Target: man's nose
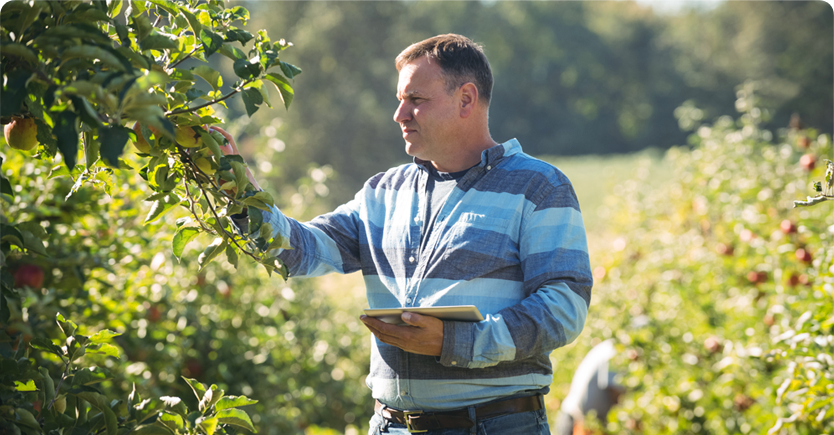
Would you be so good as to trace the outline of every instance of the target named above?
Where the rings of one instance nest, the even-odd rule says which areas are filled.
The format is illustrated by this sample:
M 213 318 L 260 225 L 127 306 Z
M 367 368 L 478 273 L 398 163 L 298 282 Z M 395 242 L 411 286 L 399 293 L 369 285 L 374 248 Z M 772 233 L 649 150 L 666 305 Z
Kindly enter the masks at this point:
M 410 118 L 410 110 L 406 106 L 405 101 L 401 101 L 394 113 L 393 120 L 398 123 L 409 120 Z

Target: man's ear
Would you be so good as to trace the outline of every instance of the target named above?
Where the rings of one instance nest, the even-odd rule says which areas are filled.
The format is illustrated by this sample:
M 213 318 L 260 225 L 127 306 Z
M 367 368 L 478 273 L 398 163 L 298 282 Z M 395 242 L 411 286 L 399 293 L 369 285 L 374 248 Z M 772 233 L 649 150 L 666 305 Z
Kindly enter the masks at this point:
M 467 82 L 460 87 L 460 114 L 462 118 L 467 118 L 474 110 L 479 100 L 478 89 L 473 83 Z

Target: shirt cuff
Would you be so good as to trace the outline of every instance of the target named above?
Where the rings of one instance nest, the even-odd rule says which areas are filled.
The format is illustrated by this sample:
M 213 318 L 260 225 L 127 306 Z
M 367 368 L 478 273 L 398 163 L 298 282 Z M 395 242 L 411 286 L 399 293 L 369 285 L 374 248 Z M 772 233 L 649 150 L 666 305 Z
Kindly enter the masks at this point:
M 447 367 L 460 367 L 467 368 L 473 359 L 472 350 L 474 346 L 474 322 L 450 321 L 443 321 L 443 343 L 440 357 L 438 362 Z

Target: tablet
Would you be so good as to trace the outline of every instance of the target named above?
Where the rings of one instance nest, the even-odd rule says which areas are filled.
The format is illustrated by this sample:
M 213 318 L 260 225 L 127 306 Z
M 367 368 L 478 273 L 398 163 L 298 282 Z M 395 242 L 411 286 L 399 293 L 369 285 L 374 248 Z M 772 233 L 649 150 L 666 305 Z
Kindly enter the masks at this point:
M 485 320 L 475 305 L 462 305 L 460 306 L 442 306 L 420 307 L 408 307 L 377 309 L 364 309 L 365 314 L 391 324 L 405 324 L 401 319 L 401 314 L 406 311 L 409 312 L 436 317 L 443 320 L 468 321 L 480 321 Z

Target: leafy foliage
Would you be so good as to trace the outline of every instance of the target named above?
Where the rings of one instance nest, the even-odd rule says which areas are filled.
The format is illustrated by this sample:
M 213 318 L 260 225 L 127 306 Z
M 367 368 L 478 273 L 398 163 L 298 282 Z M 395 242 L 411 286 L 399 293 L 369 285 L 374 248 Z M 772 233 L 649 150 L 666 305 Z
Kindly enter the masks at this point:
M 831 247 L 834 217 L 827 203 L 804 209 L 792 209 L 793 200 L 810 190 L 811 181 L 825 170 L 801 164 L 803 155 L 827 156 L 832 152 L 831 138 L 809 129 L 785 129 L 775 134 L 760 127 L 770 114 L 759 106 L 753 84 L 739 88 L 737 106 L 744 111 L 738 121 L 724 116 L 712 124 L 695 124 L 696 132 L 690 137 L 691 149 L 672 148 L 665 159 L 677 175 L 663 189 L 647 189 L 640 178 L 625 181 L 616 188 L 617 199 L 609 204 L 618 236 L 595 270 L 599 302 L 592 308 L 588 323 L 591 336 L 616 338 L 621 351 L 614 363 L 623 375 L 622 382 L 629 390 L 622 404 L 611 412 L 608 430 L 617 433 L 826 433 L 832 431 L 831 344 L 834 279 L 834 251 Z

